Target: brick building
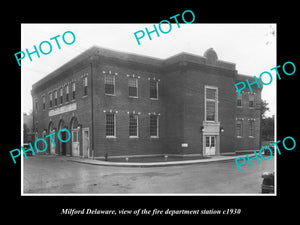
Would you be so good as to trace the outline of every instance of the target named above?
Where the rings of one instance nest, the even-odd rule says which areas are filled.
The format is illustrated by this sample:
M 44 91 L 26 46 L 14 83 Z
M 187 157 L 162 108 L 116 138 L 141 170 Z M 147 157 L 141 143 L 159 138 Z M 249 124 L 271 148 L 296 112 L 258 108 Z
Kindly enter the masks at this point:
M 187 53 L 181 53 L 163 60 L 155 58 L 133 54 L 120 52 L 97 47 L 92 47 L 36 83 L 32 87 L 34 131 L 38 139 L 66 127 L 72 134 L 71 142 L 63 143 L 55 139 L 56 147 L 47 137 L 48 145 L 47 153 L 52 154 L 88 157 L 115 156 L 164 154 L 198 154 L 209 155 L 228 154 L 243 150 L 257 150 L 260 146 L 260 113 L 261 91 L 256 85 L 252 86 L 254 92 L 246 91 L 242 92 L 242 97 L 238 97 L 234 84 L 247 79 L 254 81 L 251 77 L 238 74 L 234 63 L 226 62 L 218 59 L 216 52 L 212 49 L 208 49 L 203 57 Z M 66 134 L 62 132 L 62 140 Z

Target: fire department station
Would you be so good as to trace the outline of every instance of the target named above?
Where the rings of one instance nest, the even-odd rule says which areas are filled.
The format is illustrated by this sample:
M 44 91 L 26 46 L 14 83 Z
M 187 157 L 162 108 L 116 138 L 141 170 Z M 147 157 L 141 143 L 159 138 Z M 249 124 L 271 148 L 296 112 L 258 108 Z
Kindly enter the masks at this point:
M 254 80 L 251 76 L 242 75 L 238 73 L 234 63 L 224 61 L 219 59 L 216 52 L 211 48 L 205 51 L 203 56 L 183 52 L 165 59 L 161 59 L 140 55 L 116 51 L 94 46 L 84 52 L 34 84 L 32 88 L 33 112 L 33 122 L 35 137 L 42 138 L 63 128 L 67 128 L 71 134 L 71 140 L 66 143 L 55 140 L 56 145 L 47 137 L 48 147 L 46 152 L 50 154 L 92 158 L 96 157 L 113 156 L 150 155 L 170 154 L 179 155 L 196 154 L 208 156 L 230 154 L 240 151 L 251 150 L 256 150 L 260 148 L 260 113 L 261 91 L 256 85 L 252 86 L 253 92 L 244 88 L 241 97 L 237 94 L 234 84 L 241 81 Z M 66 134 L 61 132 L 61 138 L 65 139 Z

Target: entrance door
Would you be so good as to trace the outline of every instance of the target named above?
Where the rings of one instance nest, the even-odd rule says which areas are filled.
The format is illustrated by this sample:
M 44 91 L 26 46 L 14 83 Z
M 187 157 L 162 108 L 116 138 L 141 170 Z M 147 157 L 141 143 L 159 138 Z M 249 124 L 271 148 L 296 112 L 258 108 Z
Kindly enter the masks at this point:
M 83 139 L 82 137 L 83 143 L 83 157 L 93 157 L 91 156 L 90 147 L 89 132 L 89 128 L 83 128 L 82 133 Z
M 72 156 L 79 156 L 79 146 L 78 133 L 78 129 L 74 130 L 72 132 Z
M 216 153 L 216 136 L 211 136 L 211 135 L 209 136 L 205 136 L 205 155 L 209 156 L 211 155 L 215 155 Z
M 66 155 L 66 143 L 64 142 L 60 142 L 61 151 L 61 155 Z M 63 131 L 60 133 L 61 137 L 59 137 L 63 140 L 64 140 L 68 139 L 66 137 L 66 131 Z
M 53 142 L 50 138 L 49 140 L 50 144 L 50 154 L 54 155 L 55 153 L 55 147 Z M 55 132 L 55 130 L 51 130 L 50 133 L 50 134 Z

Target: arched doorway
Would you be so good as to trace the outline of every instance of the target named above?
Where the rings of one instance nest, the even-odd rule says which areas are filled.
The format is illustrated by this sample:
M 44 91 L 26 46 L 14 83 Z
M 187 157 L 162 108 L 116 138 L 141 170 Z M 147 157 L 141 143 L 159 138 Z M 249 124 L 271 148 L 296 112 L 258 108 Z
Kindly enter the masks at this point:
M 55 142 L 55 135 L 52 135 L 50 138 L 49 136 L 49 144 L 50 148 L 49 153 L 52 154 L 56 154 L 55 149 L 55 147 L 52 140 L 51 139 L 51 137 L 53 138 Z M 55 132 L 54 125 L 52 121 L 49 123 L 48 130 L 49 131 L 48 135 Z
M 59 151 L 60 155 L 66 155 L 66 142 L 63 142 L 59 141 Z M 57 133 L 58 132 L 63 128 L 67 128 L 66 127 L 64 120 L 61 119 L 59 122 L 58 129 Z M 67 135 L 66 131 L 62 131 L 61 133 L 60 131 L 60 139 L 65 140 L 67 139 Z
M 73 117 L 71 121 L 70 127 L 71 127 L 72 138 L 71 151 L 72 156 L 79 156 L 80 154 L 80 140 L 79 142 L 80 127 L 78 125 L 78 121 L 76 117 Z

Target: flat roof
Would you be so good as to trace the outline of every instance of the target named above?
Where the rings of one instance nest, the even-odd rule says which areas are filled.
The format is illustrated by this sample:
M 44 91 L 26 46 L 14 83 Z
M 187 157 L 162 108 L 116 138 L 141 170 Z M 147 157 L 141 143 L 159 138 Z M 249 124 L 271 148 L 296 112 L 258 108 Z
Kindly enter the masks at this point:
M 217 60 L 216 65 L 206 64 L 206 58 L 202 56 L 184 52 L 182 52 L 164 59 L 148 56 L 131 53 L 118 51 L 100 47 L 98 46 L 93 46 L 82 53 L 49 74 L 45 77 L 33 84 L 32 89 L 33 90 L 43 85 L 49 81 L 58 77 L 63 73 L 75 66 L 79 63 L 93 56 L 100 56 L 117 59 L 117 60 L 129 62 L 141 65 L 149 65 L 160 69 L 166 66 L 182 61 L 195 63 L 200 64 L 205 64 L 209 66 L 212 66 L 226 69 L 235 70 L 235 63 L 228 62 L 221 60 Z

